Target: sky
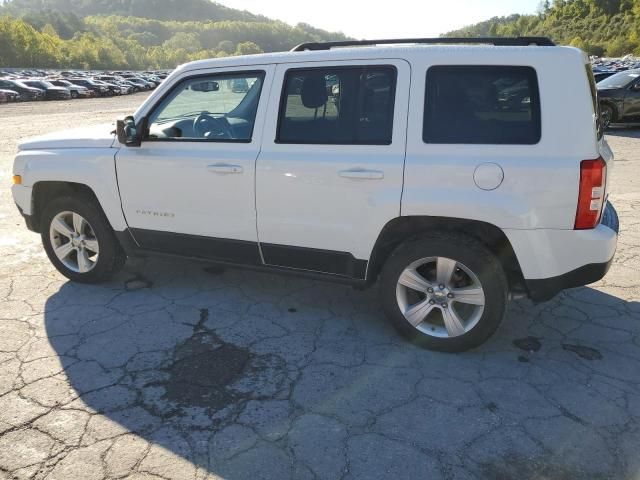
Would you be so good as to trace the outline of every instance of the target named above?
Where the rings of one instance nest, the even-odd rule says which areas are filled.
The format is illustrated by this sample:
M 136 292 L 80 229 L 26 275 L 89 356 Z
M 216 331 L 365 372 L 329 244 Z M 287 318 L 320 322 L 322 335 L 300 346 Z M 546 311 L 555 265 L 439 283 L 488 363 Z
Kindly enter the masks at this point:
M 515 13 L 525 14 L 535 12 L 541 0 L 392 0 L 383 2 L 379 0 L 340 0 L 313 2 L 302 0 L 218 0 L 218 2 L 230 7 L 242 9 L 293 24 L 304 22 L 316 27 L 332 31 L 341 31 L 347 35 L 357 38 L 382 38 L 433 37 L 446 32 L 496 16 L 503 16 Z

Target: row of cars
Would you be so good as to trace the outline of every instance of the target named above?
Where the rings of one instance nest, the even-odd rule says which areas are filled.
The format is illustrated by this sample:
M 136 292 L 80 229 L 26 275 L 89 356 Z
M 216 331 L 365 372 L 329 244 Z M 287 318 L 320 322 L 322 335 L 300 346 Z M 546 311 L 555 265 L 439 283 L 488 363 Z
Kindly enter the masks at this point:
M 615 74 L 623 71 L 640 69 L 640 58 L 629 55 L 619 58 L 609 58 L 591 57 L 591 63 L 596 81 L 597 82 L 601 81 Z
M 15 71 L 14 72 L 0 71 L 0 103 L 21 101 L 56 100 L 66 100 L 79 98 L 102 97 L 127 94 L 154 89 L 168 76 L 170 72 L 97 72 L 69 71 L 57 72 L 37 70 Z

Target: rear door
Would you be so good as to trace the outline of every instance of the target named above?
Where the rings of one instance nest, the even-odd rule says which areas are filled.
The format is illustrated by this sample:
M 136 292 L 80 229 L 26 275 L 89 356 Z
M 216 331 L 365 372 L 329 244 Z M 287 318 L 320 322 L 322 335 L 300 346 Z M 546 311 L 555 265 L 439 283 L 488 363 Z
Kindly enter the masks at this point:
M 279 65 L 276 70 L 265 127 L 263 145 L 257 162 L 256 188 L 258 235 L 264 262 L 271 265 L 357 278 L 365 278 L 367 262 L 380 231 L 387 222 L 399 216 L 405 153 L 410 67 L 405 60 L 390 59 L 377 61 L 321 62 Z

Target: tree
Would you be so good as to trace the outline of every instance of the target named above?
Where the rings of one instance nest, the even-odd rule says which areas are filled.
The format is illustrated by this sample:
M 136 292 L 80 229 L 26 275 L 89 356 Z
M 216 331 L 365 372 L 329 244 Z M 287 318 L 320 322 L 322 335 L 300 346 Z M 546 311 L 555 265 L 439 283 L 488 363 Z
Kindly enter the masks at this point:
M 258 45 L 250 41 L 238 43 L 235 54 L 238 55 L 247 55 L 263 53 L 263 51 Z
M 217 50 L 220 51 L 230 54 L 234 53 L 236 47 L 235 46 L 233 42 L 229 40 L 223 40 L 219 42 L 217 46 Z
M 193 53 L 202 50 L 202 45 L 197 34 L 195 33 L 179 32 L 175 34 L 168 40 L 163 43 L 163 48 L 171 50 L 183 50 L 189 53 Z

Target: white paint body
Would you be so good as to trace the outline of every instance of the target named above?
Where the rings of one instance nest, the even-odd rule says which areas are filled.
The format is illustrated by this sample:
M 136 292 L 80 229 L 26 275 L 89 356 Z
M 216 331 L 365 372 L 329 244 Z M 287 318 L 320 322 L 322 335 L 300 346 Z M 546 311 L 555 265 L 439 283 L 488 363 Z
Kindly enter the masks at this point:
M 153 142 L 134 149 L 121 146 L 110 132 L 114 127 L 55 134 L 23 143 L 14 165 L 14 174 L 23 176 L 23 185 L 13 187 L 14 199 L 25 214 L 31 214 L 31 189 L 39 181 L 65 181 L 85 184 L 94 191 L 114 230 L 121 231 L 128 227 L 345 252 L 368 261 L 380 232 L 389 221 L 401 216 L 439 216 L 482 221 L 500 228 L 510 241 L 526 279 L 542 279 L 557 276 L 588 264 L 610 261 L 617 243 L 617 234 L 603 225 L 591 230 L 573 231 L 577 204 L 580 160 L 603 157 L 611 170 L 614 158 L 605 141 L 596 141 L 596 121 L 585 70 L 588 59 L 582 51 L 566 47 L 398 46 L 382 48 L 345 48 L 328 51 L 269 54 L 201 61 L 180 66 L 144 103 L 135 114 L 137 120 L 149 114 L 160 99 L 184 78 L 208 73 L 265 70 L 265 78 L 251 143 L 205 143 Z M 543 135 L 537 145 L 427 145 L 422 139 L 426 70 L 433 65 L 512 65 L 533 67 L 538 74 Z M 275 143 L 279 107 L 285 70 L 292 68 L 344 65 L 395 65 L 397 73 L 392 145 L 295 145 Z M 498 184 L 493 188 L 480 188 L 473 174 L 481 164 L 496 164 L 502 170 L 502 180 L 495 171 L 481 180 Z M 207 167 L 218 162 L 241 165 L 242 173 L 228 175 L 211 172 Z M 151 209 L 160 212 L 172 212 L 174 216 L 149 216 L 136 213 Z M 375 172 L 370 178 L 353 178 L 343 172 Z

